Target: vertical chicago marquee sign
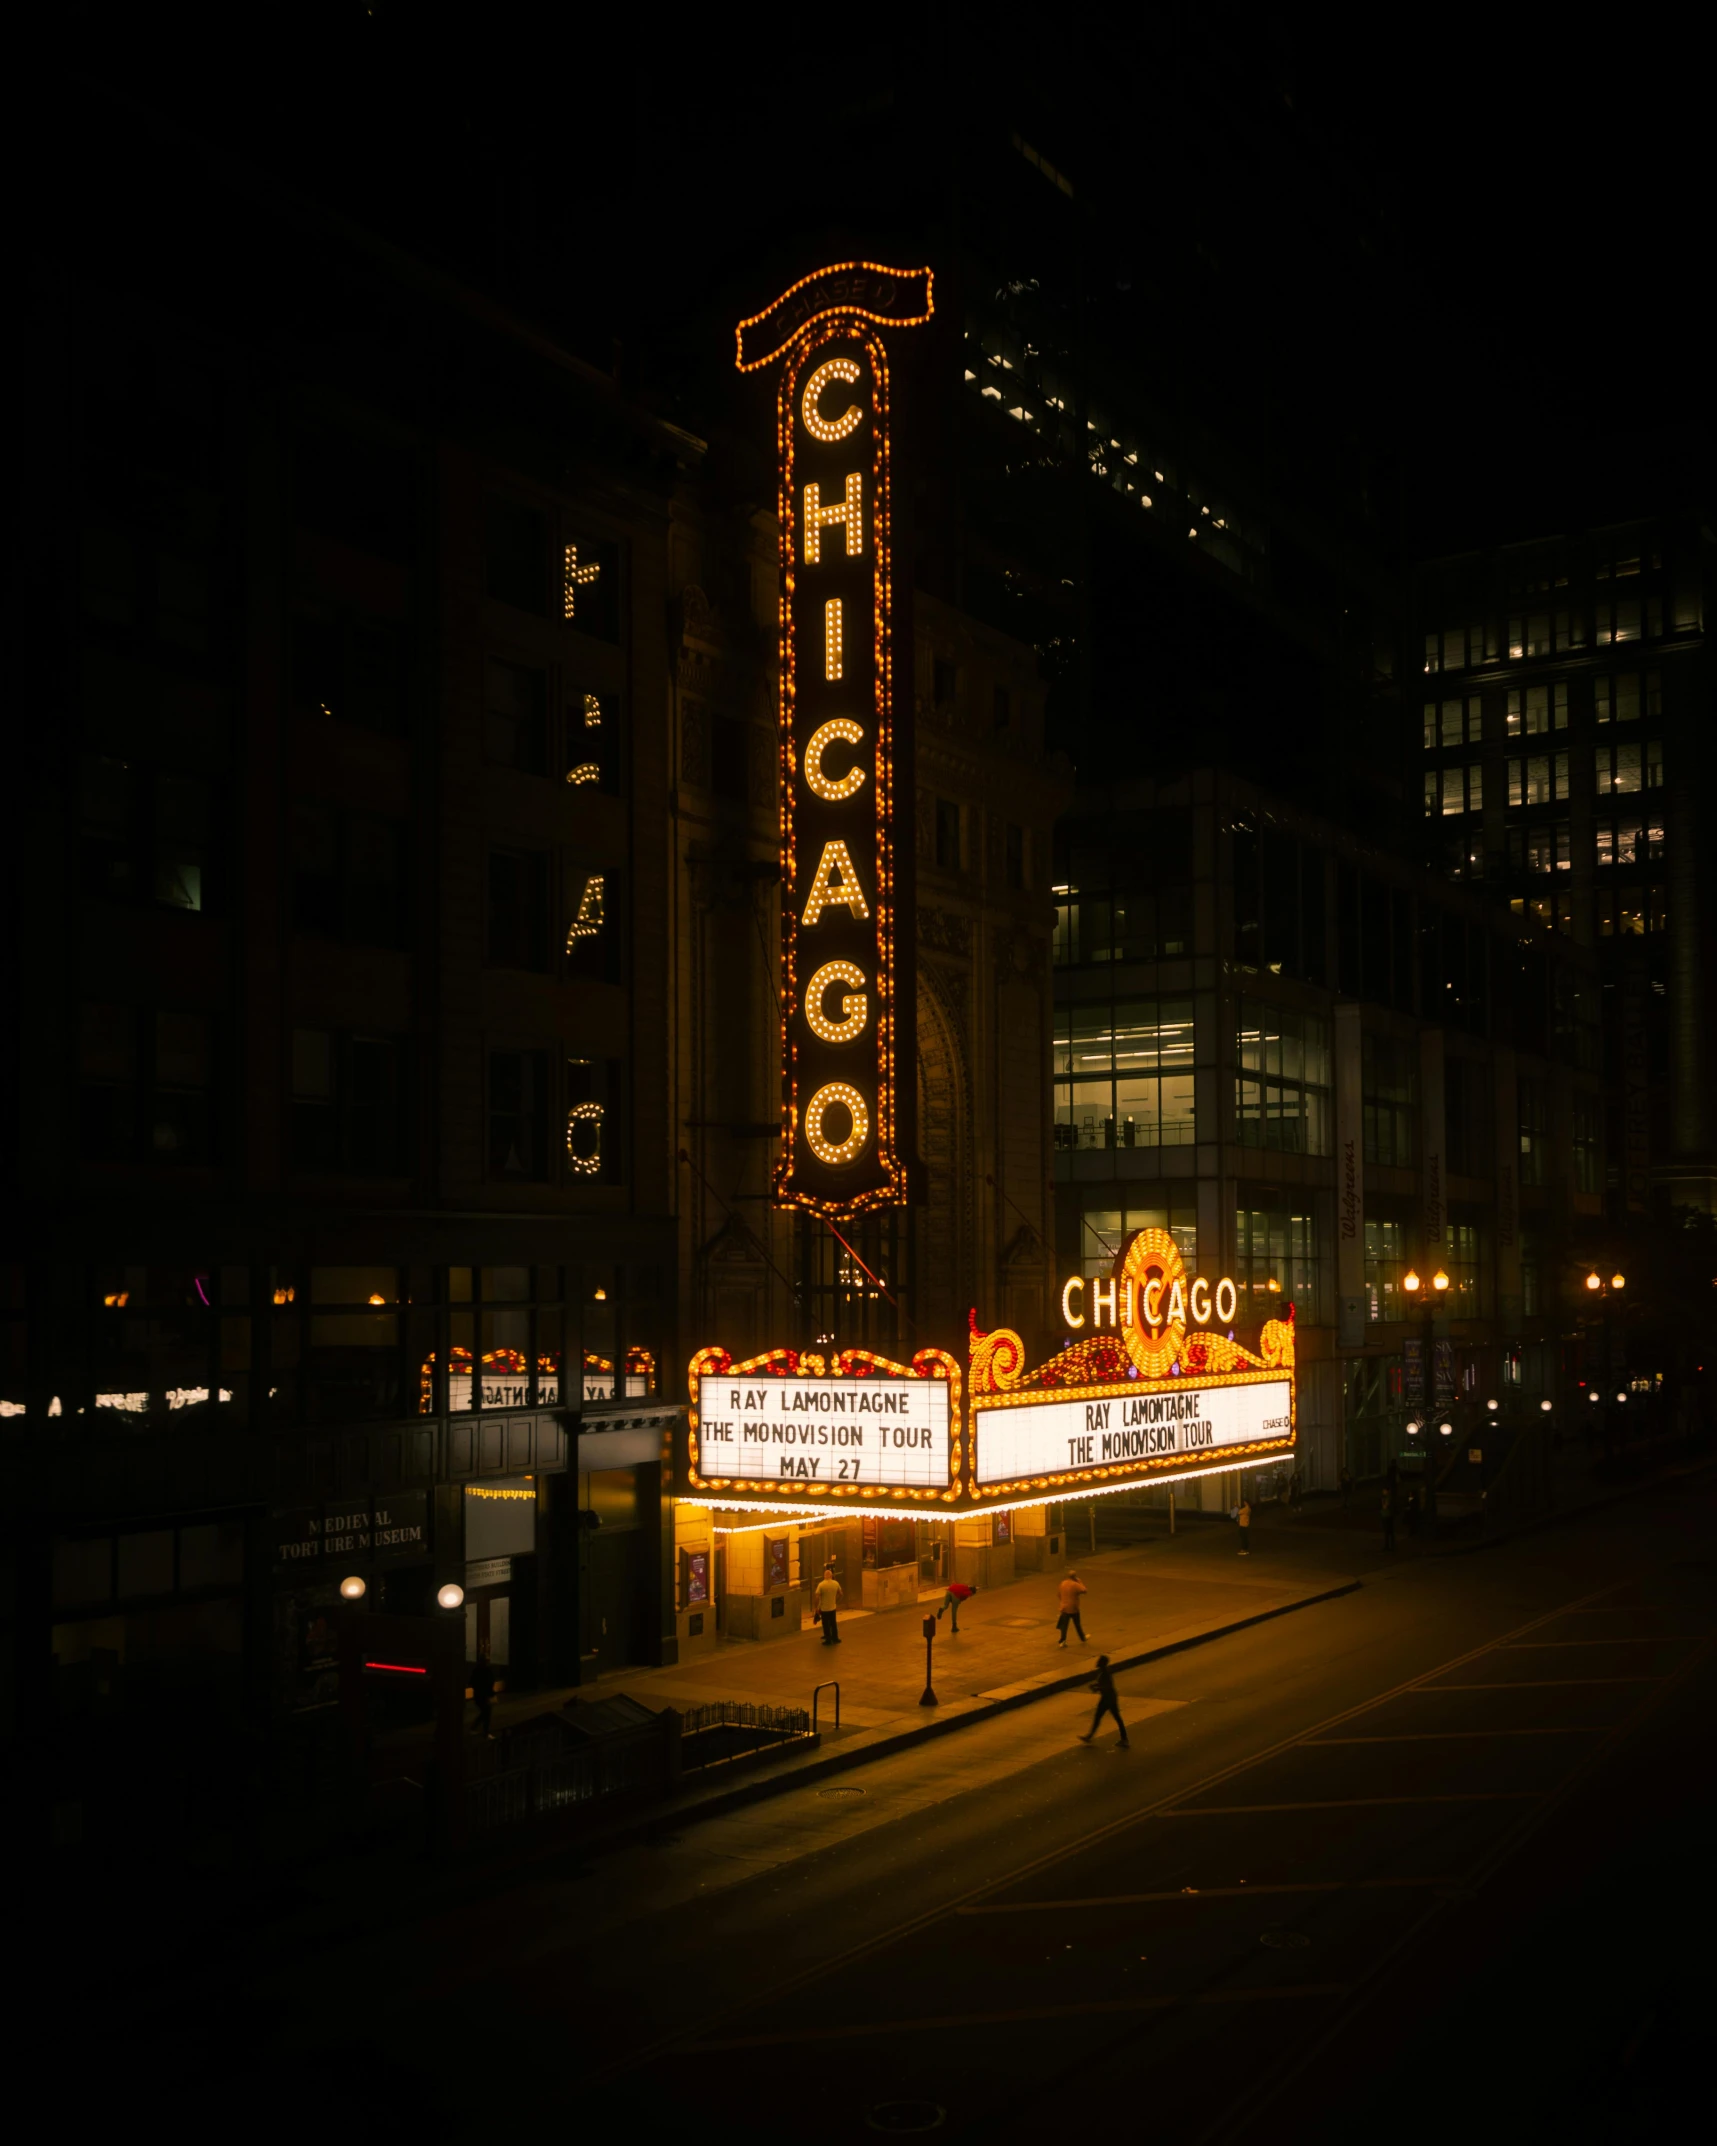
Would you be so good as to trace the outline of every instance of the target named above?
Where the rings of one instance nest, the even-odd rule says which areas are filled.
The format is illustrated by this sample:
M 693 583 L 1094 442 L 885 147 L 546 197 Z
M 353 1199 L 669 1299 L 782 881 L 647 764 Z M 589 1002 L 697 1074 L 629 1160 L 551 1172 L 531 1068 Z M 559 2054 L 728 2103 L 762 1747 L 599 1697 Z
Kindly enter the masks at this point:
M 881 329 L 923 323 L 932 316 L 932 274 L 850 262 L 806 278 L 736 329 L 737 363 L 744 372 L 778 364 L 777 427 L 781 544 L 780 673 L 783 1151 L 775 1176 L 775 1201 L 837 1219 L 906 1201 L 906 1164 L 897 1147 L 892 641 L 889 464 L 889 374 Z

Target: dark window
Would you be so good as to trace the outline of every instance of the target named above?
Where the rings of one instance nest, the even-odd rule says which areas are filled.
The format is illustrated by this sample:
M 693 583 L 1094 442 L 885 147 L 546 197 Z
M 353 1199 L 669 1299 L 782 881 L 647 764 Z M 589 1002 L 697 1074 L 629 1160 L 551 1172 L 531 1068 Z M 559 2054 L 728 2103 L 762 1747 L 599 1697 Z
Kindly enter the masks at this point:
M 961 865 L 961 812 L 957 802 L 937 798 L 935 808 L 935 860 L 938 866 L 951 870 L 959 870 Z
M 1328 970 L 1324 855 L 1308 845 L 1302 847 L 1300 855 L 1301 953 L 1301 973 L 1307 981 L 1320 985 L 1326 983 Z
M 933 659 L 932 687 L 934 706 L 944 708 L 951 706 L 955 699 L 957 674 L 955 662 L 952 658 L 938 656 Z
M 487 959 L 490 966 L 542 971 L 547 965 L 547 856 L 537 852 L 490 851 L 488 863 L 488 916 Z
M 299 801 L 293 807 L 293 921 L 298 931 L 370 945 L 403 946 L 407 941 L 405 831 L 399 824 L 365 815 L 342 815 L 323 805 Z
M 1414 980 L 1412 937 L 1413 898 L 1405 891 L 1395 890 L 1390 895 L 1391 934 L 1393 951 L 1392 1002 L 1398 1010 L 1411 1013 L 1414 1009 Z
M 718 714 L 713 719 L 711 727 L 711 788 L 716 796 L 741 804 L 745 803 L 748 795 L 748 764 L 750 726 L 742 720 Z
M 1494 1173 L 1491 1100 L 1488 1072 L 1484 1065 L 1450 1055 L 1445 1068 L 1445 1099 L 1449 1169 L 1452 1173 L 1489 1179 Z
M 503 499 L 491 498 L 488 503 L 487 528 L 486 586 L 489 597 L 536 615 L 544 615 L 548 607 L 548 533 L 546 519 L 541 512 Z
M 547 680 L 543 670 L 492 658 L 485 663 L 484 702 L 485 757 L 491 762 L 538 775 L 547 772 Z
M 394 560 L 408 560 L 413 552 L 417 501 L 417 476 L 407 454 L 345 432 L 305 428 L 294 443 L 293 498 L 295 516 L 302 525 L 364 551 Z
M 1328 1026 L 1316 1017 L 1277 1007 L 1249 995 L 1238 999 L 1235 1096 L 1235 1137 L 1240 1145 L 1322 1155 L 1329 1151 L 1331 1079 Z
M 497 1180 L 540 1181 L 546 1177 L 546 1132 L 548 1101 L 548 1054 L 543 1051 L 492 1051 L 489 1055 L 489 1175 Z
M 625 1088 L 623 1063 L 617 1059 L 569 1060 L 566 1066 L 565 1171 L 570 1180 L 597 1183 L 617 1183 L 623 1178 L 622 1114 Z
M 1549 1143 L 1549 1114 L 1546 1084 L 1542 1079 L 1522 1077 L 1518 1082 L 1517 1097 L 1519 1140 L 1519 1183 L 1525 1187 L 1540 1187 L 1545 1184 Z
M 1409 1041 L 1365 1032 L 1362 1038 L 1362 1101 L 1364 1160 L 1384 1166 L 1416 1167 L 1419 1074 L 1417 1048 Z
M 293 632 L 293 698 L 296 709 L 386 735 L 400 735 L 406 727 L 406 663 L 404 630 L 392 622 L 353 612 L 306 613 L 295 618 Z
M 296 929 L 320 936 L 339 937 L 343 918 L 338 814 L 325 805 L 295 802 L 292 811 L 293 869 L 293 919 Z
M 212 1159 L 213 1038 L 211 1021 L 206 1015 L 91 1003 L 82 1008 L 80 1058 L 83 1149 L 89 1160 L 203 1165 Z
M 1258 832 L 1248 824 L 1235 825 L 1232 836 L 1234 959 L 1243 968 L 1258 969 L 1262 964 L 1260 858 Z
M 361 1175 L 397 1175 L 409 1167 L 405 1085 L 406 1050 L 400 1039 L 298 1029 L 292 1039 L 292 1160 L 296 1170 Z
M 1602 1187 L 1602 1147 L 1601 1130 L 1602 1110 L 1599 1097 L 1577 1091 L 1573 1098 L 1572 1144 L 1576 1189 L 1582 1193 L 1597 1193 Z
M 1392 935 L 1390 889 L 1370 875 L 1363 875 L 1362 886 L 1361 955 L 1363 996 L 1379 1004 L 1392 1004 Z
M 1007 728 L 1011 718 L 1011 701 L 1008 689 L 999 685 L 994 688 L 994 727 L 998 730 Z
M 213 786 L 202 777 L 171 772 L 86 753 L 80 763 L 80 807 L 86 884 L 91 892 L 110 899 L 199 912 L 211 906 L 214 808 Z
M 1338 859 L 1336 873 L 1338 959 L 1338 988 L 1342 994 L 1354 998 L 1362 996 L 1361 926 L 1359 874 L 1354 865 Z
M 1019 826 L 1009 825 L 1006 830 L 1006 884 L 1010 890 L 1022 891 L 1026 884 L 1025 853 L 1025 831 Z

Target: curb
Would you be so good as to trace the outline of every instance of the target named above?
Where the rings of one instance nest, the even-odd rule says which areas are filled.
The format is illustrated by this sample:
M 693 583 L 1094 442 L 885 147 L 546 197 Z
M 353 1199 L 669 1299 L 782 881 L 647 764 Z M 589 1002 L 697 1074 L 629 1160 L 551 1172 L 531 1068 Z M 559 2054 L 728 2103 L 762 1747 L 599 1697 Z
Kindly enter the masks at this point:
M 582 1837 L 576 1844 L 579 1852 L 600 1850 L 654 1834 L 667 1833 L 840 1772 L 847 1771 L 1044 1699 L 1087 1687 L 1090 1681 L 1089 1665 L 1081 1671 L 1022 1689 L 1016 1689 L 946 1717 L 934 1717 L 862 1748 L 830 1751 L 788 1771 L 769 1769 L 694 1802 L 657 1806 Z M 1117 1673 L 1189 1650 L 1282 1617 L 1359 1591 L 1364 1582 L 1356 1579 L 1110 1662 Z M 544 1856 L 574 1845 L 571 1841 L 542 1846 Z

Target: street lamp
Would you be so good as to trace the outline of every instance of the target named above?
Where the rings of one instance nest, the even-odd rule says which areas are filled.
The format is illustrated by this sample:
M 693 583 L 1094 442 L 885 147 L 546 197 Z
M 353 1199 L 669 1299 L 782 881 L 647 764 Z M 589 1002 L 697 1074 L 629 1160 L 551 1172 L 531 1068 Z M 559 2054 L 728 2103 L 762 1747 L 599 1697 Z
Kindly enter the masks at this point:
M 1444 1269 L 1439 1268 L 1432 1277 L 1432 1288 L 1439 1294 L 1446 1292 L 1450 1285 L 1450 1278 Z
M 345 1578 L 340 1582 L 339 1592 L 345 1600 L 354 1602 L 362 1599 L 367 1591 L 366 1581 L 360 1576 L 353 1575 Z
M 1588 1291 L 1595 1293 L 1602 1288 L 1601 1278 L 1594 1269 L 1587 1274 L 1585 1285 Z
M 1421 1286 L 1421 1280 L 1417 1272 L 1410 1268 L 1403 1278 L 1403 1289 L 1410 1294 L 1416 1294 Z
M 439 1606 L 445 1610 L 451 1611 L 459 1609 L 464 1601 L 464 1589 L 458 1584 L 450 1581 L 439 1588 L 436 1598 Z
M 1624 1290 L 1626 1285 L 1625 1275 L 1619 1271 L 1611 1276 L 1610 1286 L 1613 1290 L 1620 1291 Z

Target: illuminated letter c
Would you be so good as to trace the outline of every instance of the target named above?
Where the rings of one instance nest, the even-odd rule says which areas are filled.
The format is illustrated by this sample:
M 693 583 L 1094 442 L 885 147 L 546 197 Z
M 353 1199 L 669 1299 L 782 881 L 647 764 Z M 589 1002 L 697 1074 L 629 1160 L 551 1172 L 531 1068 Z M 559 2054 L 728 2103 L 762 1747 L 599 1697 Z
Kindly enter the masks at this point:
M 836 717 L 822 724 L 812 735 L 805 746 L 803 765 L 806 785 L 823 802 L 840 802 L 854 795 L 866 779 L 866 770 L 862 763 L 856 764 L 842 777 L 835 779 L 824 775 L 821 764 L 823 755 L 837 741 L 857 745 L 865 739 L 862 727 L 850 717 Z
M 1082 1328 L 1086 1322 L 1083 1312 L 1075 1312 L 1071 1303 L 1074 1291 L 1084 1292 L 1084 1277 L 1072 1276 L 1064 1283 L 1061 1304 L 1064 1321 L 1070 1328 Z
M 851 434 L 862 421 L 863 411 L 856 405 L 850 405 L 840 417 L 831 421 L 822 416 L 818 406 L 823 392 L 830 383 L 837 380 L 850 385 L 861 378 L 861 367 L 851 357 L 837 356 L 825 361 L 814 370 L 806 384 L 801 401 L 801 414 L 806 429 L 814 439 L 826 444 L 837 442 Z

